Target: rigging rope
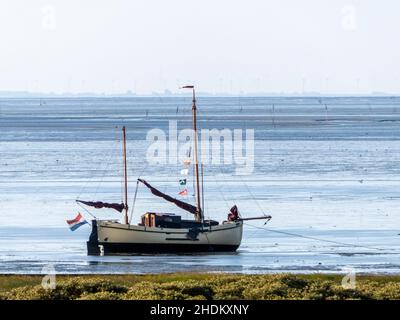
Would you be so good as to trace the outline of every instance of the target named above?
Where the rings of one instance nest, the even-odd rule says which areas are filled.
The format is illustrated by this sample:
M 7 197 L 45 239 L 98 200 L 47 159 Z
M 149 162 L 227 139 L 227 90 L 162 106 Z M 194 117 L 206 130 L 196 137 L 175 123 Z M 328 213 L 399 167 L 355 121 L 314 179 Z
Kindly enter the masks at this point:
M 218 191 L 222 197 L 222 198 L 224 201 L 227 208 L 229 209 L 229 204 L 222 191 L 222 189 L 219 184 L 217 179 L 214 174 L 213 176 L 212 174 L 212 177 L 214 180 Z
M 93 197 L 95 197 L 96 196 L 100 185 L 103 181 L 105 177 L 106 172 L 107 172 L 110 165 L 111 159 L 113 155 L 116 152 L 110 152 L 109 156 L 106 161 L 104 169 L 100 169 L 103 167 L 104 163 L 102 161 L 97 170 L 91 170 L 97 172 L 99 171 L 102 172 L 102 177 L 101 175 L 100 181 L 98 181 Z M 93 177 L 87 179 L 85 183 L 83 185 L 77 197 L 76 196 L 76 200 L 79 200 L 83 192 L 87 189 L 89 184 L 91 183 L 95 183 L 95 176 L 91 176 Z
M 102 170 L 102 174 L 100 179 L 97 184 L 94 195 L 94 199 L 96 197 L 100 186 L 103 182 L 106 174 L 110 165 L 111 161 L 110 161 L 113 154 L 113 152 L 110 152 L 109 158 L 107 160 L 105 164 L 105 168 Z
M 137 179 L 136 183 L 137 183 L 134 197 L 131 210 L 131 216 L 129 222 L 130 225 L 132 219 L 135 205 L 137 196 L 139 182 Z M 146 170 L 148 166 L 148 162 L 144 162 L 144 166 L 142 168 L 138 177 L 138 180 L 142 176 L 144 171 Z M 133 169 L 132 172 L 133 174 Z
M 98 218 L 94 215 L 88 210 L 84 207 L 78 202 L 77 203 L 78 207 L 79 206 L 84 210 L 90 215 L 94 218 L 96 219 Z
M 131 223 L 131 222 L 133 215 L 136 201 L 139 184 L 139 181 L 137 180 L 136 184 L 136 188 L 133 201 L 131 211 L 131 213 L 129 221 L 129 226 Z
M 242 182 L 245 186 L 248 192 L 255 202 L 256 204 L 259 208 L 263 215 L 267 215 L 266 214 L 258 201 L 253 194 L 250 189 L 247 185 L 243 180 L 241 176 L 239 174 L 239 177 Z

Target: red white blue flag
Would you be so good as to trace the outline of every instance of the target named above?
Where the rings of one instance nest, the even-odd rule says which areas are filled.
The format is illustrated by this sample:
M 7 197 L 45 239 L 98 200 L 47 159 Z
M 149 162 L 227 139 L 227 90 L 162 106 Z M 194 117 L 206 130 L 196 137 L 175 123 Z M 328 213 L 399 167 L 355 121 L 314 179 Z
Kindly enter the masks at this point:
M 79 212 L 78 214 L 75 218 L 71 220 L 67 220 L 67 224 L 68 224 L 71 231 L 75 231 L 77 229 L 81 226 L 88 223 Z

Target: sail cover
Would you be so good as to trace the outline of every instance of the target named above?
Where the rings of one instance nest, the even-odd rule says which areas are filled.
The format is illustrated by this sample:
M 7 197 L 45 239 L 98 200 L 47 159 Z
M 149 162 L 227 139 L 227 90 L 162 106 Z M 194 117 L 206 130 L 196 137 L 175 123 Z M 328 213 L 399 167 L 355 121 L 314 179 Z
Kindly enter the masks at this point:
M 86 205 L 94 207 L 98 209 L 103 208 L 111 208 L 121 212 L 124 210 L 125 206 L 122 202 L 121 204 L 115 203 L 111 203 L 99 202 L 101 201 L 96 202 L 86 201 L 76 200 L 76 201 Z
M 185 202 L 181 201 L 161 192 L 142 179 L 138 179 L 138 181 L 142 183 L 148 188 L 149 188 L 153 195 L 160 197 L 166 200 L 167 201 L 174 203 L 174 204 L 182 209 L 187 211 L 193 214 L 197 214 L 197 207 L 194 206 Z

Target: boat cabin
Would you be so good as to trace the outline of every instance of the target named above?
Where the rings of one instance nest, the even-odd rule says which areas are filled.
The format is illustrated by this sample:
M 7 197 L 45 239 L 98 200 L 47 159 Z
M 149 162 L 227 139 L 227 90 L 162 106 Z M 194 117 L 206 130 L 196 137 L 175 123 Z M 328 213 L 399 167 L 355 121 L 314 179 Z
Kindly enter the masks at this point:
M 141 216 L 141 221 L 140 225 L 148 227 L 162 227 L 175 228 L 179 228 L 181 223 L 181 216 L 176 215 L 171 213 L 161 213 L 147 212 L 147 213 Z
M 141 216 L 141 223 L 138 225 L 148 227 L 169 228 L 188 228 L 204 226 L 215 226 L 219 224 L 218 221 L 210 220 L 205 220 L 204 223 L 192 220 L 187 220 L 181 219 L 181 216 L 171 213 L 162 213 L 148 212 Z

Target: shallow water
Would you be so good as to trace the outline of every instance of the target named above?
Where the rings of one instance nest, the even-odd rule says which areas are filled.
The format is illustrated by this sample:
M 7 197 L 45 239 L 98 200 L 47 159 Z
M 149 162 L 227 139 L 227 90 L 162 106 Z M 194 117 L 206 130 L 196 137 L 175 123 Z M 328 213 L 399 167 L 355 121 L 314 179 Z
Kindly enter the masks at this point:
M 121 201 L 121 159 L 120 130 L 115 127 L 126 124 L 128 132 L 128 151 L 131 202 L 135 186 L 134 179 L 140 175 L 171 195 L 177 194 L 180 165 L 148 165 L 145 158 L 147 148 L 146 133 L 153 128 L 168 129 L 168 120 L 178 119 L 178 129 L 190 128 L 190 98 L 70 98 L 34 99 L 0 99 L 0 273 L 40 273 L 43 267 L 52 264 L 59 273 L 148 273 L 186 271 L 258 273 L 281 272 L 345 272 L 348 268 L 367 273 L 399 273 L 400 269 L 400 187 L 400 98 L 244 98 L 198 98 L 199 123 L 202 128 L 255 129 L 255 169 L 250 175 L 235 176 L 236 164 L 220 166 L 206 165 L 205 182 L 206 215 L 219 220 L 224 219 L 231 206 L 236 203 L 243 216 L 270 214 L 274 217 L 265 227 L 261 221 L 253 221 L 246 226 L 241 248 L 234 254 L 223 254 L 108 257 L 87 257 L 85 244 L 90 230 L 89 225 L 71 233 L 64 220 L 74 218 L 79 209 L 89 221 L 90 216 L 74 203 L 76 198 L 92 200 Z M 147 190 L 140 187 L 133 220 L 137 221 L 146 210 L 178 212 L 173 206 L 154 199 Z M 120 218 L 116 211 L 92 209 L 92 213 L 101 218 Z

